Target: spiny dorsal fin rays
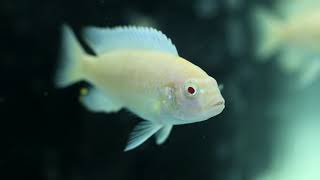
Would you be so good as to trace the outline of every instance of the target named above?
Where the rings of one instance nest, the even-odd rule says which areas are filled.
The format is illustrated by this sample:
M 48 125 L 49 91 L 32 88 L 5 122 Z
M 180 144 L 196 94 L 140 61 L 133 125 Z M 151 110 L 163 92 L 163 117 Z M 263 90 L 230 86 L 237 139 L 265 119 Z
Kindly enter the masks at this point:
M 168 37 L 161 32 L 155 29 L 148 27 L 126 26 L 119 26 L 121 27 L 107 28 L 102 28 L 92 27 L 86 28 L 83 32 L 84 38 L 86 41 L 97 54 L 105 53 L 110 51 L 122 49 L 150 50 L 155 51 L 163 52 L 178 56 L 177 50 L 175 46 Z

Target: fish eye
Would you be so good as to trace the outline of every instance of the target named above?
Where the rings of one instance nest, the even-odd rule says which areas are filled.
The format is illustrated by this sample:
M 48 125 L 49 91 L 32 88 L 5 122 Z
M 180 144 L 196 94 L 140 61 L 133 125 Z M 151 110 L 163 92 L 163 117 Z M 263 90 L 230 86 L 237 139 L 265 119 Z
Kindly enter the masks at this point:
M 189 86 L 191 87 L 187 87 L 189 88 L 187 89 L 189 93 L 189 94 L 193 95 L 196 91 L 193 87 Z
M 189 81 L 185 83 L 185 89 L 184 87 L 185 95 L 188 97 L 193 97 L 197 95 L 198 93 L 198 87 L 192 82 Z

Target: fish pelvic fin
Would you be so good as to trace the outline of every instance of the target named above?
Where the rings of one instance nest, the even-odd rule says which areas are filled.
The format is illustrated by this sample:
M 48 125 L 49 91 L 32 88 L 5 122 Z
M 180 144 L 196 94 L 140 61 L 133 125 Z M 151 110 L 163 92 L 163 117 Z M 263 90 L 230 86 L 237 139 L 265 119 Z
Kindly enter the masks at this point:
M 128 151 L 133 149 L 137 147 L 143 143 L 159 130 L 161 129 L 162 125 L 158 124 L 148 121 L 143 121 L 136 125 L 130 135 L 129 140 L 126 147 L 124 151 Z
M 257 8 L 254 12 L 254 20 L 253 22 L 256 27 L 256 33 L 257 51 L 256 55 L 259 60 L 265 60 L 271 56 L 280 48 L 282 43 L 284 39 L 283 38 L 283 26 L 280 20 L 276 17 L 275 17 L 264 9 L 260 8 Z
M 156 134 L 156 143 L 159 145 L 163 144 L 169 136 L 173 126 L 171 125 L 166 125 L 162 127 Z
M 56 87 L 60 88 L 65 87 L 74 83 L 81 80 L 82 78 L 82 61 L 85 53 L 80 44 L 76 38 L 70 27 L 66 25 L 62 25 L 62 43 L 60 53 L 60 64 L 58 64 L 58 66 L 55 78 L 55 83 Z

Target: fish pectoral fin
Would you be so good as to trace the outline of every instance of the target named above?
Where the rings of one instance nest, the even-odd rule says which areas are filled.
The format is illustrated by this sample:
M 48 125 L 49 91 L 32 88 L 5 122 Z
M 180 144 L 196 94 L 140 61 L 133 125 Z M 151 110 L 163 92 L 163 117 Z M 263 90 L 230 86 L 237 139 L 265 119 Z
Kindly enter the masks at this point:
M 221 92 L 224 88 L 224 84 L 219 84 L 218 87 Z
M 166 125 L 162 127 L 156 134 L 156 143 L 159 145 L 163 144 L 166 140 L 168 138 L 173 126 L 171 125 Z
M 80 100 L 83 105 L 89 110 L 95 112 L 107 112 L 105 113 L 115 112 L 119 111 L 122 107 L 122 106 L 112 101 L 109 97 L 99 90 L 95 88 L 90 88 L 87 95 L 84 95 L 80 97 Z
M 142 144 L 143 143 L 160 129 L 161 129 L 162 125 L 150 122 L 151 121 L 143 121 L 136 125 L 135 127 L 131 133 L 126 147 L 124 151 L 128 151 L 133 149 Z

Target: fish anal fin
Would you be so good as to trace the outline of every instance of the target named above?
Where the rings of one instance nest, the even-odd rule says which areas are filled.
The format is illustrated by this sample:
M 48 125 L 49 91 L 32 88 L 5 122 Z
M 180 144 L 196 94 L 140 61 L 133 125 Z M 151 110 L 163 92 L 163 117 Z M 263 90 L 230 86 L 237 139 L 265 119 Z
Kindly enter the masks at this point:
M 117 103 L 113 101 L 105 94 L 101 91 L 95 88 L 91 88 L 88 90 L 88 94 L 86 95 L 81 96 L 80 99 L 81 103 L 89 110 L 95 112 L 104 112 L 108 113 L 120 111 L 119 110 L 123 107 Z

